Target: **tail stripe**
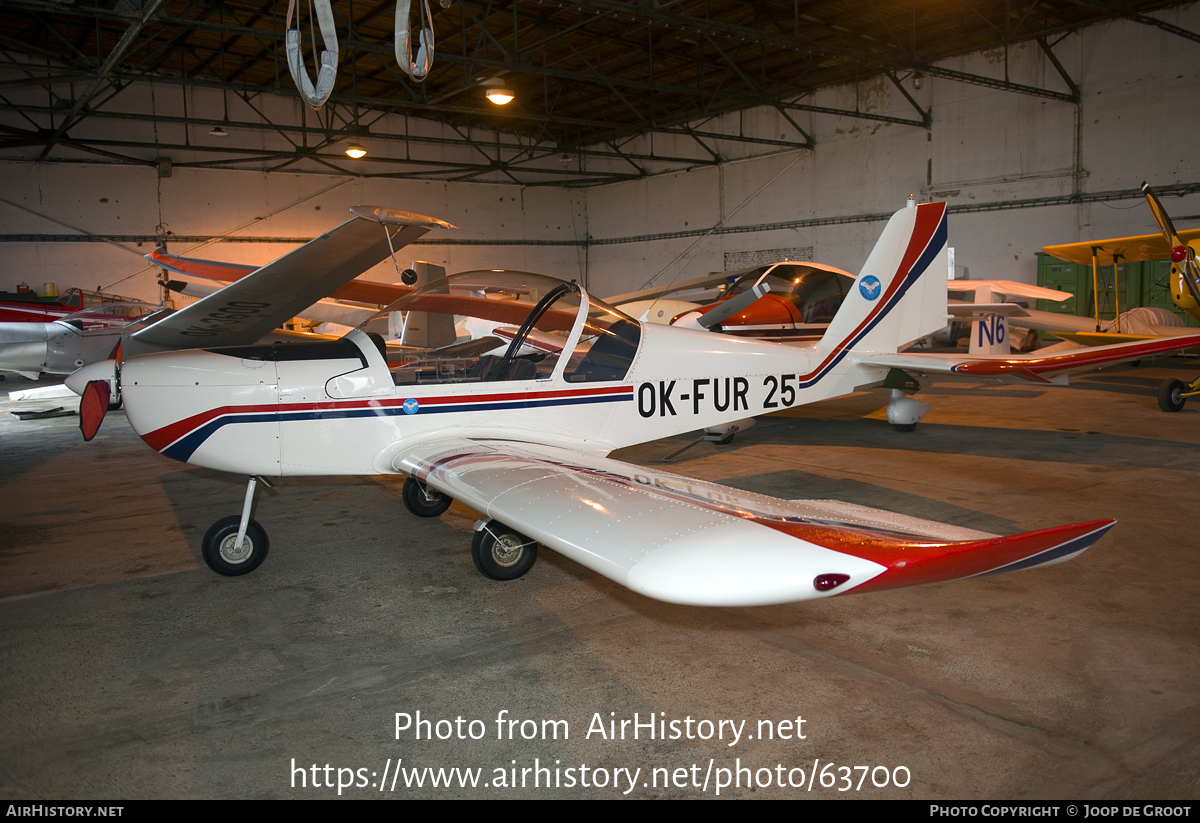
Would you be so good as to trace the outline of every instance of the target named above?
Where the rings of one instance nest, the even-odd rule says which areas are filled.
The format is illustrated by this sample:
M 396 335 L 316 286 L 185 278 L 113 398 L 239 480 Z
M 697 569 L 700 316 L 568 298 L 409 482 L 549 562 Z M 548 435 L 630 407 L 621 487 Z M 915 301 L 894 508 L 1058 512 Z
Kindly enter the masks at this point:
M 858 326 L 840 342 L 835 345 L 825 359 L 815 370 L 799 377 L 799 387 L 804 388 L 813 385 L 844 358 L 855 345 L 859 342 L 898 305 L 911 286 L 916 283 L 947 242 L 946 203 L 919 205 L 911 238 L 899 265 L 890 280 L 886 292 Z

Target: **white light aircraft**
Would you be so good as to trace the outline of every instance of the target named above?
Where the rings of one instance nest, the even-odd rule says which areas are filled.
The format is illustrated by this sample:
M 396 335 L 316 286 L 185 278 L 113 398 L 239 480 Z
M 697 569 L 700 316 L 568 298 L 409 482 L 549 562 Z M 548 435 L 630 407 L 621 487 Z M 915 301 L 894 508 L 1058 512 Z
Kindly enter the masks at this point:
M 225 348 L 153 354 L 86 367 L 85 426 L 97 426 L 111 392 L 121 392 L 132 428 L 156 451 L 180 461 L 250 476 L 242 512 L 216 522 L 202 541 L 208 566 L 225 576 L 252 572 L 268 554 L 267 534 L 250 515 L 256 483 L 263 477 L 333 474 L 407 474 L 402 497 L 412 514 L 437 517 L 455 497 L 482 513 L 471 550 L 476 565 L 488 578 L 513 580 L 533 566 L 538 542 L 644 595 L 674 603 L 731 606 L 781 603 L 1013 571 L 1070 559 L 1094 543 L 1115 521 L 1099 520 L 1002 537 L 832 501 L 783 501 L 629 465 L 606 457 L 613 449 L 848 393 L 883 381 L 899 346 L 941 328 L 946 322 L 946 206 L 911 203 L 892 218 L 823 338 L 808 347 L 788 346 L 636 322 L 575 285 L 544 277 L 497 274 L 490 288 L 479 273 L 437 280 L 388 307 L 422 319 L 428 349 L 391 369 L 369 324 L 333 343 Z M 483 336 L 459 337 L 464 318 L 477 318 Z M 902 417 L 914 401 L 900 396 L 891 403 Z

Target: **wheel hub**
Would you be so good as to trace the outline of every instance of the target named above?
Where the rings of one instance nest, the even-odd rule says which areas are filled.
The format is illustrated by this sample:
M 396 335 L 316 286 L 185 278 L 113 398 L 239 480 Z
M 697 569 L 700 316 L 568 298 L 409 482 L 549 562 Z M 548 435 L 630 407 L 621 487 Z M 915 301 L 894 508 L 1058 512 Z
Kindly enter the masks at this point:
M 233 564 L 237 564 L 247 561 L 253 550 L 253 544 L 248 534 L 244 538 L 240 549 L 236 549 L 237 536 L 236 532 L 221 542 L 219 552 L 221 557 L 227 562 Z
M 499 565 L 507 567 L 514 565 L 520 558 L 525 545 L 515 535 L 504 535 L 495 541 L 492 551 L 493 558 Z

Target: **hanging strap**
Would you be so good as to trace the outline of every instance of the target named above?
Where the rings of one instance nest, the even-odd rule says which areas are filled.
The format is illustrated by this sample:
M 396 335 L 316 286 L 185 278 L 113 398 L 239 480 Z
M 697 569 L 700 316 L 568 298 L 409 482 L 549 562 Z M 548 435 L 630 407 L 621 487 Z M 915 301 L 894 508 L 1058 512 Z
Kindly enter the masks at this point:
M 315 85 L 310 78 L 301 54 L 301 41 L 299 27 L 291 27 L 297 0 L 289 0 L 286 22 L 286 50 L 289 69 L 299 91 L 306 104 L 317 110 L 321 109 L 330 97 L 335 83 L 339 56 L 339 47 L 330 0 L 313 0 L 324 47 L 321 53 L 317 79 Z
M 434 55 L 434 36 L 431 11 L 427 0 L 420 0 L 419 45 L 415 59 L 411 56 L 409 26 L 412 0 L 398 0 L 395 15 L 395 53 L 398 65 L 416 82 L 423 82 L 432 66 Z

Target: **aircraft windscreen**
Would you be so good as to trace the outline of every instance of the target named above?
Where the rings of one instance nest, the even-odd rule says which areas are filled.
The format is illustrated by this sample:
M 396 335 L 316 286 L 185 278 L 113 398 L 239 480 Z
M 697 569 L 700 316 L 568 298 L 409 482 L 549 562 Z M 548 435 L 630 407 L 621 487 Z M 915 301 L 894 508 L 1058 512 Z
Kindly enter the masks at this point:
M 360 326 L 363 331 L 401 342 L 401 357 L 389 353 L 397 385 L 450 382 L 549 379 L 562 360 L 564 380 L 578 382 L 621 379 L 627 369 L 640 339 L 640 326 L 633 319 L 594 299 L 588 305 L 579 340 L 567 350 L 580 313 L 580 288 L 550 277 L 519 272 L 470 272 L 434 281 L 393 303 Z

